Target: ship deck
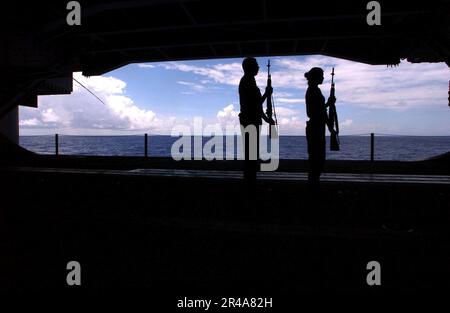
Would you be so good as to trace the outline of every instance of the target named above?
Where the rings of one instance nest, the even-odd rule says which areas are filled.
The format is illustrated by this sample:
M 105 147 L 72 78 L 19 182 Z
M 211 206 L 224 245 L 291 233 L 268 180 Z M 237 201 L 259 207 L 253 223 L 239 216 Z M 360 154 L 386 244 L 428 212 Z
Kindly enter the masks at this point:
M 1 168 L 2 190 L 7 196 L 2 203 L 1 237 L 2 257 L 1 275 L 6 278 L 6 286 L 12 290 L 29 290 L 37 287 L 29 282 L 31 275 L 41 282 L 38 288 L 57 290 L 65 283 L 65 264 L 71 260 L 79 260 L 84 270 L 84 291 L 109 291 L 113 287 L 122 290 L 153 290 L 156 283 L 161 294 L 212 294 L 216 295 L 245 294 L 295 294 L 299 292 L 331 290 L 336 286 L 351 293 L 375 293 L 365 282 L 367 261 L 378 260 L 383 268 L 383 286 L 376 293 L 425 290 L 450 287 L 450 243 L 449 222 L 450 176 L 445 174 L 434 175 L 432 170 L 418 174 L 352 172 L 324 173 L 320 192 L 310 190 L 304 171 L 288 171 L 259 173 L 255 188 L 249 189 L 242 179 L 242 172 L 212 165 L 205 170 L 189 166 L 182 168 L 152 168 L 140 166 L 77 167 L 73 157 L 71 163 L 61 163 L 54 167 L 28 164 L 12 165 Z

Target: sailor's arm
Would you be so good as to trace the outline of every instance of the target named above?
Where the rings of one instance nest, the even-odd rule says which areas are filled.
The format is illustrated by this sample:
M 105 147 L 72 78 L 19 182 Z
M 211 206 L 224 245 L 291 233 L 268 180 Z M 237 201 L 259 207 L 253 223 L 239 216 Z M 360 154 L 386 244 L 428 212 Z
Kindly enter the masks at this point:
M 265 122 L 271 125 L 275 125 L 275 121 L 271 118 L 269 118 L 263 111 L 261 115 L 261 116 Z
M 262 109 L 262 106 L 268 97 L 271 97 L 273 92 L 273 88 L 268 86 L 267 88 L 266 86 L 266 90 L 263 96 L 262 96 L 260 105 L 261 111 L 260 113 L 263 120 L 267 123 L 271 125 L 275 125 L 275 121 L 267 116 Z
M 325 107 L 329 107 L 330 105 L 334 105 L 336 103 L 336 99 L 335 96 L 330 96 L 327 101 L 325 105 L 327 106 Z
M 271 87 L 266 87 L 265 93 L 262 95 L 260 104 L 262 105 L 265 101 L 266 101 L 267 97 L 271 96 L 273 92 L 273 88 Z
M 327 127 L 330 133 L 336 132 L 335 131 L 333 127 L 333 124 L 332 124 L 330 119 L 328 119 L 326 125 L 327 123 Z

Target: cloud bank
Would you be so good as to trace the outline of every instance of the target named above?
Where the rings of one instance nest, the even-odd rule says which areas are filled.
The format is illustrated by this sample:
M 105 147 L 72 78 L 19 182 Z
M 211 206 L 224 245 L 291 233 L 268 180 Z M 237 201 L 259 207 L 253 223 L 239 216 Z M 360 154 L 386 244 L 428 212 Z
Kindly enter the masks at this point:
M 395 110 L 404 110 L 410 108 L 444 104 L 448 97 L 446 88 L 450 74 L 449 68 L 443 63 L 432 63 L 412 64 L 405 62 L 396 67 L 377 66 L 358 63 L 336 58 L 316 55 L 305 57 L 301 61 L 297 58 L 291 57 L 277 57 L 272 59 L 272 81 L 275 92 L 274 96 L 277 103 L 304 103 L 304 92 L 307 84 L 303 74 L 313 67 L 319 67 L 324 68 L 325 78 L 322 89 L 325 95 L 328 93 L 331 78 L 329 74 L 334 66 L 336 74 L 335 79 L 339 104 L 370 108 L 385 108 Z M 202 66 L 176 62 L 169 62 L 161 65 L 165 69 L 191 73 L 206 78 L 208 83 L 238 86 L 242 73 L 241 63 L 237 62 Z M 266 71 L 263 64 L 259 64 L 261 68 L 256 81 L 261 88 L 266 85 Z
M 175 121 L 175 117 L 159 118 L 154 111 L 140 108 L 126 92 L 126 82 L 111 76 L 99 76 L 87 78 L 78 73 L 74 73 L 74 78 L 98 96 L 103 102 L 101 102 L 89 93 L 75 81 L 73 93 L 69 96 L 65 95 L 45 96 L 39 97 L 39 109 L 20 107 L 20 125 L 22 129 L 38 129 L 43 133 L 46 129 L 59 130 L 67 134 L 80 134 L 109 132 L 132 131 L 141 132 L 165 132 Z

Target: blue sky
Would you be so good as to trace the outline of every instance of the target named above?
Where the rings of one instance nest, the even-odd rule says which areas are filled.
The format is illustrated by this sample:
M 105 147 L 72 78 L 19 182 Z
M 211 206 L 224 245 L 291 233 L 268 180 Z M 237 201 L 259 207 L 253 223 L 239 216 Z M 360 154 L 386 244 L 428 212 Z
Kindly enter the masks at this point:
M 87 78 L 78 73 L 73 73 L 75 77 L 100 97 L 106 104 L 100 102 L 74 82 L 74 90 L 71 95 L 49 96 L 39 97 L 39 109 L 20 107 L 20 135 L 61 134 L 101 135 L 154 134 L 170 134 L 175 126 L 184 125 L 192 127 L 194 118 L 202 117 L 203 125 L 218 125 L 224 129 L 227 125 L 238 125 L 239 101 L 237 88 L 242 72 L 241 65 L 242 59 L 222 59 L 214 60 L 131 64 L 101 76 Z M 280 133 L 286 135 L 304 135 L 306 117 L 304 95 L 307 85 L 303 74 L 312 67 L 319 66 L 325 70 L 325 80 L 321 88 L 325 97 L 329 96 L 331 66 L 335 68 L 337 106 L 341 127 L 341 134 L 351 134 L 380 133 L 410 135 L 450 135 L 448 96 L 448 82 L 450 70 L 444 63 L 411 64 L 405 61 L 396 67 L 373 66 L 325 56 L 314 55 L 293 57 L 272 57 L 272 76 Z M 263 92 L 267 75 L 266 68 L 267 58 L 257 58 L 261 69 L 256 81 Z

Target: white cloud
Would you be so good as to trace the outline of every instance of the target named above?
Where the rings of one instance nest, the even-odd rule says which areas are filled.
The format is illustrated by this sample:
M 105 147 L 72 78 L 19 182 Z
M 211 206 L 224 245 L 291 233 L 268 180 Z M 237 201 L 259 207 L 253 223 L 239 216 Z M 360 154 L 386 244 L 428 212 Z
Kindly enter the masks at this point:
M 205 86 L 203 85 L 198 84 L 191 82 L 181 81 L 176 82 L 181 85 L 183 85 L 189 87 L 191 90 L 200 92 L 205 90 Z M 184 93 L 183 91 L 182 93 Z
M 275 98 L 276 102 L 279 103 L 286 103 L 290 104 L 295 103 L 304 103 L 305 101 L 305 99 L 295 98 Z
M 155 65 L 147 64 L 138 64 L 136 65 L 140 68 L 155 68 Z
M 63 129 L 69 132 L 75 129 L 83 129 L 100 130 L 109 129 L 115 131 L 146 131 L 154 133 L 168 132 L 175 121 L 171 118 L 159 118 L 154 111 L 141 108 L 136 105 L 131 97 L 126 96 L 126 82 L 111 76 L 98 76 L 87 78 L 78 73 L 74 73 L 74 78 L 96 94 L 104 103 L 100 102 L 83 88 L 74 81 L 74 92 L 69 96 L 65 95 L 47 96 L 39 97 L 39 109 L 21 107 L 20 114 L 20 125 L 24 128 L 32 128 Z
M 303 111 L 284 107 L 282 106 L 277 106 L 276 111 L 278 126 L 278 130 L 281 135 L 304 135 L 305 121 L 305 116 Z
M 239 124 L 238 112 L 235 109 L 233 104 L 230 104 L 218 112 L 216 116 L 222 126 L 226 126 L 226 125 L 230 124 L 234 125 Z
M 273 97 L 278 98 L 285 98 L 292 97 L 293 95 L 292 93 L 284 92 L 274 91 L 273 96 Z
M 277 116 L 284 116 L 282 117 L 289 116 L 299 116 L 299 111 L 284 107 L 278 107 L 277 106 L 276 111 Z
M 294 134 L 301 135 L 305 125 L 304 117 L 302 118 L 299 111 L 288 108 L 282 107 L 277 107 L 276 112 L 278 120 L 278 126 L 280 134 L 286 135 L 287 134 Z M 238 111 L 236 111 L 234 106 L 235 105 L 231 104 L 218 111 L 217 118 L 221 127 L 225 130 L 225 127 L 232 125 L 233 127 L 239 125 Z M 263 132 L 266 131 L 267 124 L 263 122 Z
M 275 97 L 279 98 L 277 102 L 292 103 L 300 103 L 308 84 L 303 74 L 313 67 L 320 67 L 324 69 L 325 77 L 324 83 L 321 87 L 322 91 L 326 97 L 329 93 L 331 68 L 335 67 L 336 96 L 338 100 L 338 105 L 349 105 L 367 108 L 385 108 L 395 110 L 403 110 L 415 107 L 426 107 L 430 105 L 442 105 L 447 99 L 447 87 L 450 70 L 444 63 L 431 63 L 411 64 L 403 61 L 398 67 L 374 66 L 326 56 L 315 55 L 305 57 L 301 61 L 292 57 L 279 57 L 273 58 L 272 79 Z M 182 63 L 169 62 L 161 65 L 166 69 L 192 73 L 208 79 L 216 84 L 220 84 L 237 86 L 243 74 L 240 62 L 224 63 L 208 66 L 201 66 Z M 266 77 L 263 71 L 255 79 L 262 90 L 266 84 Z
M 242 75 L 242 67 L 240 63 L 219 64 L 208 66 L 200 66 L 177 62 L 168 62 L 161 65 L 164 68 L 168 70 L 176 70 L 184 72 L 189 72 L 208 78 L 203 80 L 206 83 L 212 82 L 217 83 L 228 85 L 238 85 Z
M 123 120 L 128 120 L 127 130 L 141 130 L 150 129 L 151 127 L 159 122 L 154 112 L 149 110 L 141 109 L 134 104 L 131 98 L 126 97 L 121 95 L 109 95 L 107 98 L 108 105 L 114 114 Z
M 192 82 L 178 81 L 177 83 L 182 85 L 191 86 L 194 84 Z
M 30 119 L 20 120 L 19 122 L 19 126 L 38 126 L 42 124 L 42 122 L 36 118 L 32 118 Z
M 339 123 L 339 126 L 343 127 L 347 127 L 353 124 L 353 120 L 351 119 L 345 119 L 343 122 Z
M 42 117 L 42 122 L 45 123 L 56 123 L 60 121 L 60 119 L 53 110 L 52 108 L 47 108 L 49 109 L 44 110 L 41 115 Z
M 304 119 L 302 119 L 297 116 L 289 116 L 279 115 L 278 122 L 278 130 L 281 135 L 304 135 L 305 123 Z
M 412 64 L 403 62 L 397 67 L 376 66 L 353 62 L 341 59 L 322 56 L 311 56 L 305 58 L 304 62 L 290 58 L 277 58 L 274 63 L 274 68 L 281 68 L 272 74 L 275 89 L 277 87 L 300 89 L 303 96 L 307 85 L 303 74 L 311 68 L 317 66 L 324 69 L 324 83 L 321 87 L 323 94 L 327 97 L 329 93 L 331 68 L 335 67 L 336 96 L 338 100 L 338 105 L 350 105 L 368 108 L 386 108 L 394 110 L 403 110 L 414 107 L 426 107 L 432 105 L 439 105 L 447 99 L 447 82 L 450 72 L 449 68 L 443 63 L 430 63 Z

